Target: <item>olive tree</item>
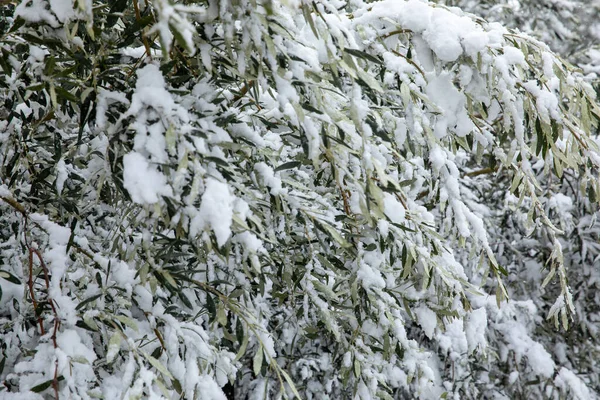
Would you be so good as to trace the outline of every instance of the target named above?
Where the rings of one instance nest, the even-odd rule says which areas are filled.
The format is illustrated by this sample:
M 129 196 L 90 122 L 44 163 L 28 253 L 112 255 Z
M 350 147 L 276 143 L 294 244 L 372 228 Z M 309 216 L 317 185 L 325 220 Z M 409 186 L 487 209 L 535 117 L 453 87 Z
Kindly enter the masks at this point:
M 598 126 L 600 107 L 589 79 L 536 38 L 443 5 L 418 1 L 201 1 L 197 2 L 25 0 L 0 6 L 0 97 L 1 223 L 0 306 L 2 394 L 16 398 L 181 398 L 224 399 L 233 391 L 235 398 L 466 398 L 530 396 L 592 398 L 598 382 L 596 329 L 598 260 L 596 213 L 600 191 Z M 571 285 L 571 275 L 586 273 L 586 290 Z M 581 337 L 587 338 L 586 354 L 569 353 L 580 348 Z

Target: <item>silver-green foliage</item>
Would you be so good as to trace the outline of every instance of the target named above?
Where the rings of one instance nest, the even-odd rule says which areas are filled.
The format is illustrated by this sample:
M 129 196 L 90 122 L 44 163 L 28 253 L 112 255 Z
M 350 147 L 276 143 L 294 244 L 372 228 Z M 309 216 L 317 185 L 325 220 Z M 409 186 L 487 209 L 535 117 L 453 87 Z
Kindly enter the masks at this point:
M 1 141 L 2 251 L 1 345 L 3 392 L 35 392 L 63 398 L 225 398 L 220 388 L 231 382 L 239 396 L 323 398 L 480 397 L 496 395 L 592 396 L 598 373 L 583 375 L 576 363 L 555 355 L 544 338 L 568 327 L 589 299 L 574 296 L 568 280 L 572 250 L 563 237 L 573 230 L 573 200 L 595 213 L 600 187 L 597 174 L 600 158 L 596 135 L 600 111 L 593 88 L 576 71 L 539 41 L 442 6 L 417 1 L 349 2 L 216 1 L 177 3 L 161 0 L 140 3 L 30 0 L 1 8 L 11 22 L 0 26 Z M 503 247 L 526 251 L 528 237 L 544 237 L 537 263 L 515 265 Z M 550 290 L 545 303 L 529 299 L 518 286 L 527 275 Z M 561 189 L 576 177 L 577 185 L 567 197 Z

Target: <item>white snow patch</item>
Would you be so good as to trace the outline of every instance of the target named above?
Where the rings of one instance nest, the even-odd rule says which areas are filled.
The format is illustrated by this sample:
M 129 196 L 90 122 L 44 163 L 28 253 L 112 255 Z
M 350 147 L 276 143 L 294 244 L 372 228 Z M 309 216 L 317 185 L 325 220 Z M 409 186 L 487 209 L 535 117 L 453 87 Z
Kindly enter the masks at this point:
M 434 311 L 425 306 L 421 306 L 413 310 L 417 318 L 417 322 L 421 327 L 426 336 L 430 339 L 432 339 L 435 329 L 437 326 L 437 316 Z
M 485 307 L 484 307 L 471 311 L 468 317 L 466 325 L 466 331 L 465 331 L 467 339 L 469 352 L 475 351 L 478 347 L 485 348 L 487 344 L 485 335 L 487 328 L 487 313 Z
M 466 98 L 464 94 L 459 91 L 452 82 L 453 75 L 447 73 L 443 73 L 431 78 L 426 88 L 426 93 L 429 99 L 433 102 L 443 111 L 443 115 L 437 117 L 434 130 L 435 134 L 438 138 L 442 138 L 446 136 L 448 128 L 454 130 L 458 136 L 463 137 L 472 131 L 474 126 L 465 108 Z
M 258 176 L 263 183 L 270 188 L 270 193 L 273 195 L 278 195 L 282 193 L 282 183 L 280 178 L 276 176 L 274 171 L 272 167 L 263 162 L 260 162 L 256 164 L 255 163 L 254 168 Z
M 588 388 L 582 380 L 570 370 L 564 367 L 562 367 L 554 380 L 555 385 L 563 390 L 563 391 L 568 392 L 578 400 L 584 400 L 592 398 L 591 394 Z
M 357 272 L 357 278 L 362 281 L 362 285 L 365 289 L 374 288 L 385 288 L 386 284 L 380 272 L 381 271 L 376 270 L 367 264 L 362 262 Z
M 173 196 L 172 188 L 167 183 L 165 176 L 152 165 L 141 155 L 135 152 L 131 152 L 123 157 L 124 168 L 123 173 L 124 185 L 134 202 L 140 204 L 152 204 L 158 202 L 160 196 Z
M 219 386 L 211 376 L 205 375 L 201 375 L 197 380 L 197 391 L 200 395 L 202 399 L 207 400 L 227 400 L 227 398 Z
M 546 378 L 552 377 L 554 370 L 555 365 L 550 355 L 544 348 L 541 344 L 536 342 L 532 342 L 527 352 L 527 356 L 528 360 L 533 372 Z
M 405 219 L 405 210 L 403 205 L 392 195 L 388 193 L 383 194 L 384 211 L 386 215 L 392 222 L 397 223 L 402 223 Z
M 66 181 L 68 177 L 68 173 L 64 159 L 60 159 L 57 164 L 56 166 L 57 174 L 56 181 L 56 185 L 57 193 L 60 195 L 63 189 L 65 181 Z
M 468 344 L 464 329 L 464 325 L 462 319 L 454 319 L 450 322 L 446 322 L 446 331 L 438 335 L 438 339 L 440 347 L 444 352 L 449 352 L 452 359 L 456 359 L 464 356 L 468 349 Z
M 227 241 L 231 235 L 231 229 L 235 197 L 231 193 L 228 185 L 212 178 L 207 178 L 205 191 L 203 195 L 199 211 L 190 224 L 190 234 L 195 235 L 208 227 L 212 229 L 215 235 L 218 246 L 223 246 Z

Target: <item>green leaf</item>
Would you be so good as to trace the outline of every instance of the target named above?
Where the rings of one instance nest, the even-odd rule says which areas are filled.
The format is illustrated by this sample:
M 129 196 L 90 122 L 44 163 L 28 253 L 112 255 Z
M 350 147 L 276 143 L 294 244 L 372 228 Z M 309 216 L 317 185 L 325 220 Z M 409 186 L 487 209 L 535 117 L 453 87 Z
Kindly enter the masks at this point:
M 25 19 L 21 18 L 22 17 L 18 17 L 14 20 L 13 24 L 9 30 L 8 33 L 13 33 L 15 32 L 26 23 Z
M 384 93 L 384 91 L 379 82 L 369 73 L 359 68 L 356 72 L 357 72 L 359 78 L 363 81 L 372 89 L 380 93 Z
M 305 19 L 308 23 L 312 31 L 316 38 L 319 38 L 319 35 L 310 11 L 307 4 L 303 2 L 301 8 L 302 8 L 302 12 Z
M 155 368 L 165 376 L 169 378 L 169 379 L 173 379 L 172 375 L 164 365 L 158 360 L 152 356 L 146 353 L 142 353 L 154 368 Z
M 117 315 L 115 318 L 125 325 L 131 328 L 135 331 L 138 332 L 138 327 L 136 322 L 130 318 L 124 315 Z
M 328 286 L 321 282 L 317 280 L 313 280 L 311 281 L 314 287 L 320 292 L 328 299 L 337 301 L 338 297 L 336 293 Z
M 50 56 L 45 59 L 44 75 L 50 76 L 53 74 L 56 64 L 56 59 L 52 56 Z
M 60 98 L 66 100 L 73 103 L 77 103 L 79 102 L 79 98 L 60 86 L 54 86 L 54 90 L 56 91 L 56 95 Z
M 178 288 L 178 284 L 177 283 L 169 272 L 165 270 L 161 270 L 160 272 L 163 277 L 165 278 L 168 283 L 173 289 L 177 289 Z
M 110 365 L 114 360 L 118 353 L 120 349 L 120 345 L 122 340 L 122 336 L 120 332 L 116 331 L 118 332 L 113 333 L 109 341 L 107 352 L 106 361 Z
M 216 319 L 219 324 L 224 327 L 227 325 L 227 317 L 224 306 L 220 303 L 218 308 L 217 311 Z
M 355 49 L 345 48 L 344 51 L 345 52 L 352 55 L 377 64 L 383 65 L 383 61 L 374 56 L 363 51 L 358 49 Z
M 286 381 L 290 387 L 293 393 L 296 398 L 300 399 L 302 398 L 299 393 L 293 381 L 286 371 L 282 369 L 280 371 Z
M 54 379 L 50 379 L 38 385 L 37 385 L 29 390 L 35 393 L 40 393 L 49 388 L 53 385 L 54 381 Z M 56 381 L 59 382 L 64 380 L 64 378 L 61 374 L 59 377 L 57 377 Z
M 372 243 L 364 247 L 364 250 L 367 251 L 375 251 L 377 249 L 377 245 L 376 243 Z
M 16 285 L 20 285 L 22 283 L 21 282 L 17 277 L 10 273 L 6 271 L 2 270 L 0 270 L 0 278 L 2 278 Z
M 206 301 L 207 299 L 206 306 L 208 312 L 209 312 L 212 321 L 216 316 L 216 306 L 214 301 L 209 293 L 206 293 Z
M 78 310 L 79 310 L 85 306 L 87 304 L 92 302 L 96 300 L 102 296 L 102 293 L 95 295 L 88 298 L 84 300 L 77 305 L 75 309 Z
M 238 361 L 245 355 L 246 351 L 249 341 L 249 339 L 247 335 L 244 335 L 242 342 L 241 340 L 241 345 L 239 349 L 237 355 L 236 353 L 235 361 Z
M 290 169 L 294 169 L 301 165 L 302 165 L 302 163 L 298 161 L 289 161 L 291 162 L 287 162 L 280 165 L 274 170 L 276 172 Z
M 361 374 L 361 366 L 359 360 L 355 358 L 354 361 L 354 372 L 355 376 L 357 379 L 360 378 Z
M 347 242 L 337 230 L 337 229 L 333 227 L 326 223 L 322 223 L 315 220 L 315 225 L 323 231 L 327 233 L 330 237 L 342 247 L 352 247 L 352 245 Z
M 187 296 L 183 291 L 179 291 L 178 293 L 177 291 L 177 296 L 180 298 L 184 305 L 190 309 L 193 309 L 193 305 Z
M 259 376 L 262 366 L 263 359 L 264 355 L 263 354 L 263 350 L 262 346 L 260 346 L 257 351 L 253 358 L 253 369 L 255 376 Z
M 243 343 L 242 342 L 244 338 L 245 337 L 244 332 L 243 324 L 241 318 L 238 318 L 237 321 L 235 329 L 236 338 L 239 343 Z
M 594 188 L 594 185 L 590 184 L 589 184 L 587 188 L 587 191 L 588 197 L 591 203 L 595 203 L 596 202 L 598 197 Z
M 156 383 L 164 397 L 164 398 L 168 398 L 167 399 L 171 397 L 170 393 L 162 379 L 157 378 L 153 381 Z

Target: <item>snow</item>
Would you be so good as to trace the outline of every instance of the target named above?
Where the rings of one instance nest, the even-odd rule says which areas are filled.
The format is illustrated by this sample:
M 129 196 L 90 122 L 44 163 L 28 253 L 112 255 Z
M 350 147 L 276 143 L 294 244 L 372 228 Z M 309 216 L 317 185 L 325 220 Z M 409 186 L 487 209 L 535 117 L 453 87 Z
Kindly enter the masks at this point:
M 389 224 L 387 221 L 383 220 L 379 220 L 377 223 L 378 228 L 382 237 L 387 237 L 387 236 L 389 232 Z
M 246 139 L 252 142 L 258 146 L 263 147 L 267 145 L 267 142 L 261 137 L 259 133 L 246 124 L 241 123 L 239 124 L 234 124 L 230 126 L 230 131 L 234 137 L 241 137 Z
M 67 180 L 68 176 L 67 168 L 64 159 L 60 159 L 56 166 L 57 172 L 56 184 L 57 194 L 58 192 L 59 196 L 63 189 L 65 181 Z
M 130 103 L 126 96 L 121 93 L 107 90 L 103 88 L 99 88 L 96 101 L 96 123 L 100 129 L 104 129 L 107 124 L 106 114 L 109 105 L 118 102 L 129 105 Z
M 22 113 L 25 117 L 29 117 L 32 113 L 32 109 L 25 103 L 19 103 L 15 108 L 15 112 L 18 113 Z
M 559 101 L 556 95 L 546 89 L 540 88 L 536 80 L 532 80 L 522 83 L 523 88 L 524 88 L 536 98 L 536 108 L 542 120 L 546 123 L 550 123 L 551 118 L 556 120 L 560 120 L 560 116 Z
M 70 329 L 60 332 L 57 336 L 57 344 L 66 355 L 72 358 L 77 358 L 82 357 L 90 364 L 94 362 L 97 357 L 94 351 L 81 341 L 80 335 L 75 330 Z
M 68 228 L 64 227 L 49 220 L 47 216 L 36 213 L 31 213 L 33 214 L 29 214 L 29 218 L 37 223 L 39 223 L 42 227 L 48 234 L 52 241 L 50 246 L 65 246 L 68 242 L 72 231 Z
M 385 288 L 386 284 L 380 272 L 372 267 L 365 263 L 361 263 L 360 267 L 357 272 L 357 278 L 362 282 L 362 286 L 366 289 L 376 288 L 380 289 Z
M 388 193 L 383 193 L 383 199 L 384 211 L 386 215 L 392 222 L 397 223 L 402 223 L 405 219 L 405 210 L 403 205 L 392 195 Z
M 435 171 L 439 171 L 446 164 L 447 156 L 444 150 L 440 146 L 436 146 L 430 150 L 429 156 L 429 160 L 434 170 Z
M 235 235 L 234 240 L 237 243 L 241 244 L 245 252 L 256 253 L 265 251 L 261 240 L 254 234 L 250 232 L 246 231 L 245 232 L 239 233 Z
M 0 277 L 0 290 L 2 291 L 2 295 L 0 298 L 0 312 L 8 312 L 12 304 L 13 299 L 19 299 L 23 296 L 24 285 L 18 285 L 8 281 Z
M 569 197 L 568 197 L 561 193 L 554 193 L 549 200 L 548 205 L 553 208 L 562 213 L 567 213 L 573 211 L 573 200 Z
M 61 23 L 67 22 L 75 17 L 75 12 L 73 9 L 73 3 L 68 0 L 49 0 L 49 3 L 43 0 L 27 0 L 20 3 L 15 10 L 15 17 L 20 17 L 30 23 L 39 23 L 44 22 L 55 28 L 59 27 Z
M 132 290 L 133 290 L 132 285 L 134 285 L 138 282 L 137 275 L 137 271 L 124 261 L 112 260 L 111 263 L 111 271 L 110 278 L 122 288 L 125 289 L 126 294 L 131 294 Z M 108 265 L 105 266 L 108 268 Z
M 525 58 L 523 52 L 517 48 L 510 46 L 503 46 L 503 57 L 509 65 L 516 65 L 525 66 L 526 64 Z
M 384 17 L 398 20 L 401 26 L 421 35 L 439 59 L 445 62 L 455 61 L 462 55 L 473 56 L 484 49 L 489 44 L 494 42 L 494 38 L 468 17 L 457 15 L 448 10 L 442 8 L 430 7 L 427 3 L 417 0 L 401 1 L 386 0 L 373 3 L 371 12 L 361 18 L 357 18 L 356 22 L 364 23 L 372 19 Z
M 186 110 L 176 103 L 167 89 L 164 78 L 158 67 L 153 64 L 149 64 L 137 71 L 137 78 L 135 91 L 132 97 L 130 106 L 125 116 L 135 115 L 136 119 L 131 126 L 137 133 L 134 139 L 134 150 L 142 154 L 148 155 L 153 162 L 162 163 L 168 161 L 165 130 L 174 129 L 174 125 L 184 123 L 190 119 Z M 166 120 L 158 118 L 157 111 L 169 116 Z M 160 121 L 151 124 L 147 123 L 156 119 Z
M 487 314 L 486 309 L 483 307 L 478 309 L 474 310 L 469 313 L 465 328 L 465 332 L 468 344 L 468 348 L 469 352 L 472 352 L 479 348 L 481 349 L 485 349 L 487 345 L 486 335 L 487 327 Z
M 414 309 L 413 312 L 417 316 L 417 320 L 423 331 L 428 338 L 431 339 L 433 338 L 434 332 L 437 326 L 437 317 L 436 313 L 429 308 L 425 306 L 421 306 Z
M 450 129 L 454 130 L 458 136 L 463 137 L 472 131 L 474 126 L 465 108 L 466 98 L 464 94 L 458 91 L 452 82 L 453 75 L 444 72 L 436 76 L 431 77 L 426 88 L 426 94 L 443 112 L 443 117 L 437 119 L 434 130 L 436 137 L 441 138 L 445 137 Z
M 275 196 L 283 193 L 282 184 L 281 180 L 275 173 L 272 168 L 265 163 L 261 162 L 254 165 L 254 168 L 260 180 L 266 186 L 270 187 L 270 193 Z
M 72 1 L 68 0 L 50 0 L 50 5 L 52 10 L 60 22 L 66 22 L 71 19 L 75 17 L 75 12 L 73 9 L 73 5 Z
M 463 321 L 460 319 L 452 319 L 451 321 L 445 323 L 445 331 L 439 334 L 438 335 L 439 347 L 445 352 L 449 352 L 450 357 L 454 360 L 464 357 L 468 350 L 468 342 L 465 333 Z
M 434 9 L 427 29 L 423 33 L 423 37 L 440 60 L 445 61 L 454 61 L 463 54 L 463 50 L 461 43 L 461 33 L 463 25 L 473 24 L 473 22 L 465 18 L 461 18 L 449 17 L 448 11 Z
M 44 400 L 44 397 L 39 394 L 32 392 L 19 393 L 11 392 L 3 392 L 2 395 L 4 400 Z
M 568 393 L 578 400 L 584 400 L 592 398 L 590 391 L 582 380 L 570 370 L 562 366 L 560 370 L 553 381 L 559 388 L 563 389 L 563 391 Z
M 308 149 L 309 147 L 308 156 L 315 164 L 319 153 L 321 141 L 321 137 L 320 134 L 312 120 L 307 118 L 303 123 L 304 130 L 308 140 Z
M 550 355 L 544 348 L 541 344 L 536 342 L 532 342 L 527 352 L 527 356 L 529 361 L 529 364 L 534 372 L 535 373 L 545 378 L 549 378 L 553 376 L 554 372 L 555 364 Z
M 212 229 L 215 235 L 218 246 L 223 246 L 227 241 L 231 235 L 231 228 L 233 216 L 233 210 L 235 198 L 231 193 L 228 185 L 213 178 L 207 178 L 204 192 L 198 213 L 190 223 L 190 234 L 196 235 L 206 228 Z
M 123 158 L 123 184 L 134 202 L 140 204 L 153 204 L 159 202 L 159 196 L 165 196 L 169 197 L 173 196 L 172 188 L 168 185 L 165 176 L 161 173 L 140 154 L 136 152 L 127 153 Z
M 501 387 L 508 395 L 537 377 L 565 396 L 593 397 L 579 368 L 565 368 L 581 345 L 549 342 L 540 310 L 563 313 L 573 293 L 582 325 L 593 333 L 595 320 L 571 289 L 561 287 L 567 266 L 579 267 L 588 285 L 598 280 L 590 266 L 597 260 L 596 227 L 582 218 L 588 203 L 571 199 L 570 174 L 559 182 L 545 177 L 550 167 L 530 154 L 531 129 L 525 129 L 525 113 L 546 123 L 559 117 L 576 120 L 584 92 L 574 75 L 558 80 L 560 61 L 531 40 L 507 35 L 504 29 L 438 3 L 414 0 L 287 2 L 246 3 L 208 2 L 206 8 L 160 0 L 138 3 L 145 15 L 154 15 L 156 24 L 144 33 L 154 49 L 147 59 L 144 46 L 109 50 L 123 63 L 137 62 L 133 73 L 116 86 L 100 80 L 95 93 L 96 118 L 84 127 L 84 144 L 51 161 L 57 180 L 47 179 L 61 197 L 70 196 L 78 176 L 85 178 L 76 232 L 51 221 L 69 224 L 72 214 L 30 202 L 28 174 L 14 174 L 9 188 L 0 185 L 0 194 L 41 214 L 29 214 L 28 231 L 19 212 L 0 213 L 14 243 L 0 244 L 7 268 L 25 282 L 28 271 L 23 239 L 41 252 L 52 274 L 49 291 L 38 277 L 34 288 L 54 302 L 60 322 L 56 349 L 36 324 L 25 325 L 14 304 L 24 313 L 32 311 L 26 286 L 1 282 L 0 326 L 16 327 L 5 336 L 12 379 L 24 390 L 47 380 L 56 360 L 65 379 L 59 397 L 160 398 L 161 384 L 172 394 L 176 378 L 184 396 L 223 400 L 222 386 L 232 380 L 254 399 L 280 391 L 276 369 L 257 377 L 248 365 L 257 351 L 288 372 L 306 398 L 383 397 L 398 387 L 418 398 L 488 396 Z M 29 90 L 22 96 L 22 75 L 47 82 L 43 66 L 56 49 L 31 45 L 23 63 L 10 54 L 6 60 L 16 71 L 5 79 L 16 114 L 2 125 L 2 157 L 9 161 L 22 134 L 21 117 L 42 119 L 51 101 Z M 61 22 L 80 17 L 68 0 L 26 0 L 16 9 L 27 21 L 47 23 L 58 29 L 43 28 L 50 38 L 69 39 L 72 50 L 83 43 L 72 23 L 65 30 Z M 564 128 L 556 146 L 575 164 L 571 174 L 592 169 L 599 158 L 592 147 L 582 152 L 573 135 L 587 144 L 591 141 L 575 122 L 575 133 Z M 554 306 L 535 291 L 543 277 L 539 253 L 564 250 L 567 264 L 559 266 L 560 283 L 547 293 L 562 293 Z M 158 63 L 177 53 L 169 51 L 176 29 L 188 48 L 197 76 L 184 83 L 178 69 L 162 73 Z M 498 307 L 486 269 L 495 256 L 510 273 L 505 279 L 511 296 L 532 298 L 527 301 L 506 300 Z M 494 176 L 468 174 L 491 161 L 500 166 L 499 174 L 522 173 L 523 184 L 505 200 Z M 521 226 L 529 209 L 560 223 L 565 236 Z M 70 119 L 61 104 L 54 104 L 59 134 L 71 139 L 80 121 Z M 239 360 L 230 352 L 240 347 L 233 331 L 238 321 L 250 348 Z M 118 189 L 120 159 L 107 157 L 122 143 L 123 185 L 131 200 Z M 174 279 L 190 303 L 179 301 L 159 277 Z M 213 321 L 206 290 L 198 290 L 198 282 L 210 282 L 218 318 Z M 314 226 L 325 223 L 344 238 L 329 238 Z M 31 146 L 34 158 L 51 159 L 47 148 Z M 239 102 L 235 94 L 252 80 L 252 92 Z M 490 368 L 498 364 L 512 373 L 499 380 Z M 55 315 L 43 311 L 41 322 L 48 332 Z M 586 245 L 573 258 L 571 235 Z M 299 168 L 276 172 L 276 167 L 299 159 Z M 299 7 L 307 8 L 318 35 L 303 17 Z M 99 298 L 78 311 L 77 304 L 100 293 Z M 97 333 L 76 327 L 82 317 Z M 116 38 L 122 35 L 124 16 L 112 32 Z M 340 385 L 340 373 L 349 373 L 348 385 Z M 109 320 L 114 317 L 124 323 L 122 332 Z M 533 383 L 533 395 L 549 394 Z M 142 357 L 164 347 L 156 359 Z M 192 280 L 181 279 L 180 264 Z M 368 54 L 366 58 L 350 54 L 349 49 Z M 66 251 L 72 232 L 76 246 Z M 580 181 L 596 183 L 593 173 Z M 568 275 L 570 281 L 581 281 L 576 272 Z M 224 70 L 236 80 L 222 79 Z M 165 254 L 163 243 L 174 244 Z M 115 193 L 106 203 L 104 193 Z
M 395 14 L 400 16 L 402 25 L 415 32 L 422 32 L 429 28 L 431 22 L 432 9 L 427 5 L 429 4 L 420 1 L 412 0 L 405 3 L 396 2 L 395 4 L 401 9 L 395 10 Z M 393 4 L 390 2 L 386 2 L 384 3 L 376 3 L 376 7 L 380 8 L 384 10 Z

